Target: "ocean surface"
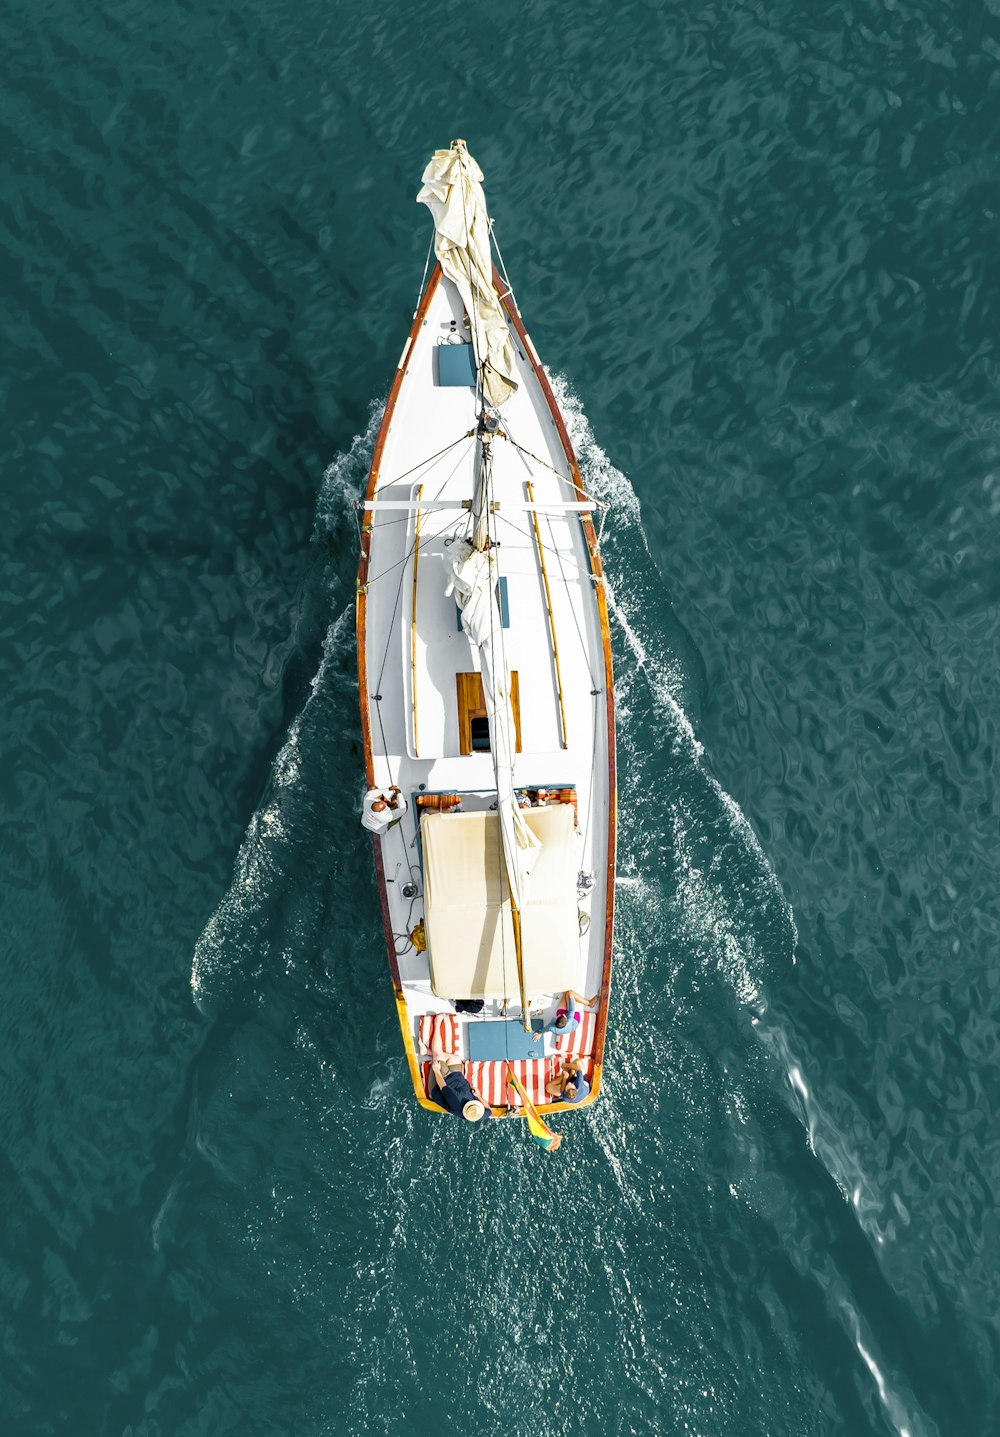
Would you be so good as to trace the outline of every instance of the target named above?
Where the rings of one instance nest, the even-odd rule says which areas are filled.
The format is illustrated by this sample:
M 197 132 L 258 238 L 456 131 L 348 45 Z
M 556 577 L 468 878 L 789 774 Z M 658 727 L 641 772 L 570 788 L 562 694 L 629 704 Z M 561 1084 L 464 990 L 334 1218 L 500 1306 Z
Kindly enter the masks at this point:
M 0 1004 L 0 1437 L 922 1437 L 989 1437 L 1000 1430 L 1000 843 L 996 765 L 1000 650 L 1000 3 L 544 4 L 357 4 L 9 0 L 0 17 L 0 176 L 3 998 Z M 498 238 L 530 330 L 566 410 L 588 484 L 611 506 L 605 533 L 620 719 L 621 842 L 616 970 L 605 1095 L 548 1157 L 505 1122 L 484 1135 L 420 1112 L 412 1100 L 386 970 L 370 852 L 358 826 L 361 768 L 353 631 L 357 498 L 431 238 L 415 194 L 429 153 L 460 134 L 483 166 Z

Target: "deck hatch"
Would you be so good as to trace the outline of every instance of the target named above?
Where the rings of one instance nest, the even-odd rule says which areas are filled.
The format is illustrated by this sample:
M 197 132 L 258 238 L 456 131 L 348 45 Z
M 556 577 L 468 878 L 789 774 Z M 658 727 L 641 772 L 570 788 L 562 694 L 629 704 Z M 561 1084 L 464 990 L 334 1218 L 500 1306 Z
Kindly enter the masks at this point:
M 437 364 L 437 380 L 439 387 L 475 387 L 477 378 L 472 343 L 455 343 L 445 342 L 436 346 Z
M 490 752 L 487 714 L 481 676 L 478 672 L 460 672 L 456 674 L 459 739 L 459 752 L 463 757 L 478 752 Z M 511 703 L 514 719 L 516 752 L 522 752 L 518 671 L 511 671 Z M 485 745 L 480 742 L 484 724 L 486 739 Z

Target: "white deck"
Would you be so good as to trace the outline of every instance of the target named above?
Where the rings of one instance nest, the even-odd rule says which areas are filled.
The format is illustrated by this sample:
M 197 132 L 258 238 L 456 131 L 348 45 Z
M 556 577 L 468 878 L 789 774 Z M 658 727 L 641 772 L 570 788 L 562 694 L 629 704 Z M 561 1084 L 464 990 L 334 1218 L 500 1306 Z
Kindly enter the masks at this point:
M 416 665 L 411 662 L 416 513 L 403 507 L 380 509 L 378 501 L 464 501 L 474 496 L 475 437 L 476 398 L 474 389 L 440 387 L 436 382 L 434 347 L 465 314 L 451 283 L 441 280 L 415 342 L 405 355 L 406 367 L 381 459 L 374 506 L 367 595 L 368 695 L 375 785 L 399 784 L 411 805 L 402 822 L 381 837 L 387 901 L 412 1033 L 421 1014 L 451 1008 L 431 993 L 428 959 L 410 946 L 405 935 L 423 915 L 416 795 L 422 790 L 481 794 L 463 806 L 490 806 L 494 773 L 489 752 L 460 756 L 455 674 L 479 670 L 477 651 L 460 627 L 454 599 L 446 596 L 445 539 L 469 533 L 470 516 L 460 508 L 421 509 L 416 596 Z M 503 633 L 509 667 L 519 678 L 522 748 L 514 771 L 517 787 L 576 787 L 578 806 L 578 869 L 594 879 L 578 905 L 591 924 L 580 940 L 578 992 L 590 995 L 600 990 L 604 962 L 609 799 L 605 675 L 600 617 L 578 508 L 538 514 L 551 593 L 566 712 L 566 747 L 562 731 L 551 637 L 532 513 L 525 509 L 530 481 L 537 505 L 578 503 L 554 421 L 528 360 L 518 356 L 519 389 L 501 411 L 501 424 L 533 460 L 501 437 L 494 442 L 494 496 L 500 506 L 490 525 L 499 546 L 499 570 L 506 579 L 510 626 Z M 554 1010 L 556 993 L 528 994 L 533 1007 Z M 402 896 L 407 882 L 419 888 L 415 900 Z

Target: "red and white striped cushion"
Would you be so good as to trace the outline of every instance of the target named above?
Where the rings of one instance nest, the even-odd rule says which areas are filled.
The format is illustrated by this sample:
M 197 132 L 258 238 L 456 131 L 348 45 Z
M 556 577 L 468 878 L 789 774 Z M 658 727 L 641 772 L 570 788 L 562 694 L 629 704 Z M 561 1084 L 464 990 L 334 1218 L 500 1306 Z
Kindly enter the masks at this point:
M 463 1071 L 473 1089 L 482 1100 L 492 1106 L 505 1107 L 509 1100 L 507 1094 L 505 1063 L 497 1061 L 482 1061 L 463 1064 Z
M 464 1070 L 473 1088 L 485 1100 L 496 1106 L 521 1106 L 521 1096 L 507 1083 L 508 1067 L 507 1061 L 478 1062 L 464 1065 Z M 531 1101 L 536 1104 L 546 1102 L 545 1085 L 553 1077 L 553 1061 L 544 1059 L 528 1059 L 514 1062 L 510 1065 L 514 1073 L 523 1085 Z
M 593 1051 L 596 1029 L 596 1013 L 588 1009 L 579 1009 L 582 1018 L 579 1024 L 571 1033 L 558 1036 L 556 1045 L 558 1052 L 571 1056 L 590 1055 Z
M 507 1061 L 463 1062 L 462 1071 L 481 1100 L 493 1107 L 521 1106 L 520 1096 L 507 1082 Z M 524 1086 L 532 1102 L 539 1105 L 550 1100 L 545 1092 L 546 1083 L 555 1077 L 558 1059 L 530 1059 L 511 1064 L 515 1074 Z M 431 1081 L 430 1064 L 424 1063 L 423 1070 L 425 1089 L 429 1092 Z
M 525 1088 L 529 1098 L 533 1104 L 539 1105 L 549 1100 L 544 1088 L 554 1075 L 554 1061 L 550 1059 L 516 1061 L 511 1065 L 515 1074 Z M 520 1095 L 513 1089 L 509 1089 L 512 1095 L 510 1100 L 514 1106 L 521 1106 Z
M 589 1084 L 593 1080 L 594 1060 L 588 1057 L 583 1059 L 581 1063 L 581 1070 Z M 558 1078 L 562 1076 L 562 1059 L 561 1055 L 557 1055 L 554 1060 L 554 1068 L 553 1077 Z
M 461 1026 L 457 1014 L 441 1013 L 439 1014 L 425 1014 L 420 1017 L 418 1025 L 419 1050 L 422 1055 L 431 1053 L 436 1039 L 445 1054 L 459 1056 L 461 1051 Z

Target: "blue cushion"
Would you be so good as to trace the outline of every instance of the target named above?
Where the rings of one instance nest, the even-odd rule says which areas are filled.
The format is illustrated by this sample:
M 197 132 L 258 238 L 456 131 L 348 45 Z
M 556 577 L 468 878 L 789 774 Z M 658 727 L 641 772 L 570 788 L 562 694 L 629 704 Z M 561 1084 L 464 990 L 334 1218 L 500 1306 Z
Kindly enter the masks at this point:
M 525 1033 L 521 1021 L 473 1021 L 467 1025 L 470 1061 L 500 1061 L 508 1058 L 512 1061 L 535 1058 L 541 1059 L 545 1054 L 542 1041 L 533 1042 L 531 1036 Z M 532 1019 L 533 1031 L 540 1031 L 541 1019 Z
M 450 344 L 446 343 L 436 346 L 438 368 L 437 381 L 439 386 L 448 387 L 474 387 L 476 383 L 476 371 L 472 343 Z

